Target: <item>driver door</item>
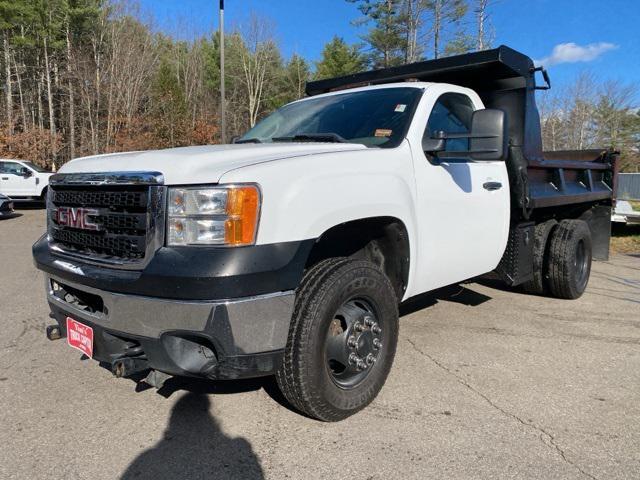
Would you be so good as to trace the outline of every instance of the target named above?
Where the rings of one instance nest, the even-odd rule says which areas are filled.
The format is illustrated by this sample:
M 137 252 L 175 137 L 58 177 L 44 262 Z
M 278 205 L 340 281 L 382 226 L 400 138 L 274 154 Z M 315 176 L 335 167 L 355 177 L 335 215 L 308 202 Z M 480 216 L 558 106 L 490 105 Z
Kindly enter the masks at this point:
M 35 195 L 35 179 L 34 175 L 27 177 L 22 175 L 21 171 L 24 167 L 21 163 L 10 161 L 0 161 L 0 192 L 10 197 L 30 196 Z
M 421 290 L 425 291 L 462 281 L 493 270 L 499 262 L 506 246 L 509 224 L 509 185 L 505 161 L 473 161 L 468 158 L 436 158 L 421 151 L 416 153 L 415 169 L 418 200 L 418 211 L 420 238 L 420 276 Z M 470 133 L 472 112 L 482 107 L 480 101 L 476 104 L 467 94 L 459 92 L 448 92 L 439 96 L 430 112 L 424 135 L 431 139 L 438 130 L 450 133 Z M 469 151 L 469 140 L 465 138 L 451 139 L 446 142 L 445 151 L 456 152 Z

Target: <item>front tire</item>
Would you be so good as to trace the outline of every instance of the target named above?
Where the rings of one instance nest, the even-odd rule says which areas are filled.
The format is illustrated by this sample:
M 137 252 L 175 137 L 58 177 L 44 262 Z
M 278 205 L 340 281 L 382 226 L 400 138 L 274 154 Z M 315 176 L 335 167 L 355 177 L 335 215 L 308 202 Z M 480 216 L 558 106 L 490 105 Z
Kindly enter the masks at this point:
M 578 299 L 586 289 L 590 274 L 592 259 L 592 243 L 590 231 L 588 226 L 583 220 L 563 220 L 558 225 L 551 236 L 548 259 L 549 287 L 551 294 L 555 297 L 565 299 Z
M 390 281 L 375 264 L 365 261 L 335 258 L 322 261 L 307 272 L 296 295 L 296 302 L 283 363 L 275 376 L 283 394 L 293 406 L 311 417 L 324 421 L 339 421 L 366 407 L 378 394 L 385 382 L 394 359 L 398 335 L 398 302 Z

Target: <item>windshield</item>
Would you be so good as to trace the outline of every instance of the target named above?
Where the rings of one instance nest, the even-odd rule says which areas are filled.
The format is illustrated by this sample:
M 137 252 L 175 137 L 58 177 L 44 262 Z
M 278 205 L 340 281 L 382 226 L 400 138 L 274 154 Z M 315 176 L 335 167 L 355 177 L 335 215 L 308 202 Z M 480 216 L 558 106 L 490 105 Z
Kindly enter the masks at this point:
M 39 173 L 50 173 L 49 171 L 39 166 L 38 166 L 31 162 L 27 161 L 22 161 L 23 164 L 29 167 L 35 171 Z
M 415 108 L 423 90 L 415 87 L 398 87 L 377 89 L 313 98 L 286 105 L 268 116 L 238 140 L 239 143 L 250 142 L 309 141 L 324 141 L 358 143 L 371 147 L 395 147 L 403 140 Z

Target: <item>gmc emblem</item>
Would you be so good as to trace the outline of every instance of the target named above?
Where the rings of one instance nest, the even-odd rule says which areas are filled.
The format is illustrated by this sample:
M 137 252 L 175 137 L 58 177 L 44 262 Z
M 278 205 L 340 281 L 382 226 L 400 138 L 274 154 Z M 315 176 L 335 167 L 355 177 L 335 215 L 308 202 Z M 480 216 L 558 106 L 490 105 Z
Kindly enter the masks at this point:
M 57 207 L 54 212 L 54 215 L 57 225 L 86 230 L 96 231 L 100 230 L 100 226 L 92 222 L 89 218 L 91 216 L 95 216 L 99 214 L 98 210 L 93 209 L 66 207 Z

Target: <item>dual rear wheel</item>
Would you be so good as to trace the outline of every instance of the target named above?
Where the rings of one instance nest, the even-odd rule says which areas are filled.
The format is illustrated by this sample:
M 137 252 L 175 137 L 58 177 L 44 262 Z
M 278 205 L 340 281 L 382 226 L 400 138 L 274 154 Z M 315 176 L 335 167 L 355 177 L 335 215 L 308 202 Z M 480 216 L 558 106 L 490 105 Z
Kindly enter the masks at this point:
M 584 292 L 589 280 L 592 258 L 592 243 L 590 230 L 585 221 L 571 219 L 558 222 L 551 220 L 536 225 L 534 243 L 534 267 L 533 278 L 522 286 L 529 293 L 541 295 L 549 295 L 557 298 L 570 299 L 579 298 Z

